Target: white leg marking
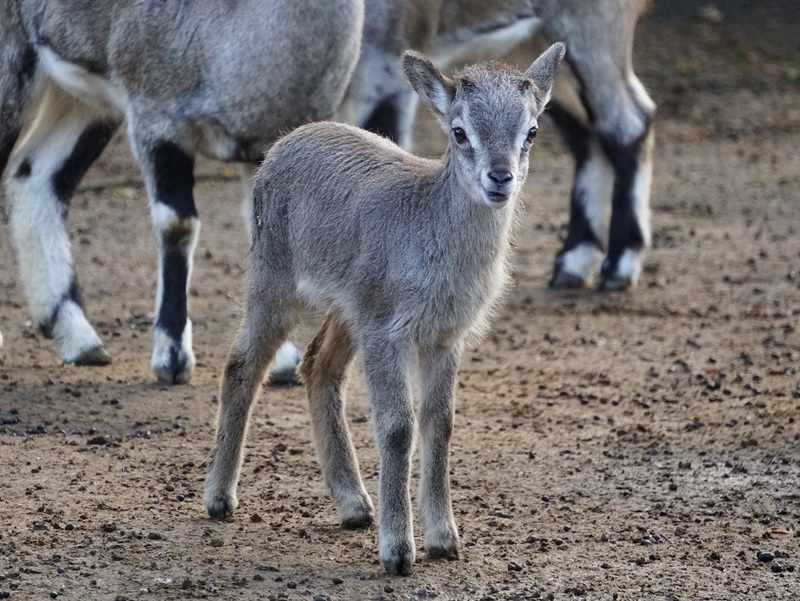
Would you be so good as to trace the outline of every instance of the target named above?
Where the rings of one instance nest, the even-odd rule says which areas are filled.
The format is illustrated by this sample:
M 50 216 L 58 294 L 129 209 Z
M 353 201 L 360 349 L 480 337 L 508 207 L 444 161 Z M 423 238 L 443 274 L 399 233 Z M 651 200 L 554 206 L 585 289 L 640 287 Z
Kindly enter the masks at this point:
M 575 184 L 576 190 L 583 202 L 583 211 L 589 225 L 598 241 L 605 243 L 607 236 L 607 215 L 614 182 L 614 172 L 613 167 L 603 151 L 600 147 L 598 142 L 592 140 L 590 156 L 576 175 Z
M 559 275 L 561 280 L 565 280 L 561 286 L 568 286 L 567 281 L 573 280 L 575 285 L 584 285 L 596 270 L 602 257 L 602 253 L 594 244 L 588 243 L 583 243 L 560 256 L 560 271 Z
M 298 380 L 296 369 L 301 360 L 302 356 L 298 348 L 291 341 L 286 341 L 279 349 L 270 371 L 269 378 L 269 382 L 273 384 L 296 384 Z
M 173 365 L 173 356 L 174 340 L 164 331 L 158 327 L 154 327 L 154 346 L 151 363 L 151 368 L 161 382 L 172 383 L 186 383 L 190 378 L 196 361 L 192 348 L 192 321 L 188 318 L 180 341 L 180 345 L 177 349 L 176 363 Z M 181 372 L 173 373 L 173 367 L 179 367 L 183 366 Z
M 64 206 L 56 196 L 53 187 L 53 177 L 72 151 L 77 140 L 88 125 L 102 117 L 91 108 L 68 96 L 50 82 L 45 91 L 37 117 L 9 165 L 9 175 L 6 179 L 7 195 L 11 203 L 11 223 L 24 290 L 29 303 L 34 322 L 38 325 L 47 323 L 73 284 L 74 273 L 69 240 L 64 222 Z M 77 361 L 81 351 L 90 350 L 91 345 L 102 347 L 101 341 L 88 323 L 81 309 L 74 302 L 66 302 L 59 313 L 56 327 L 59 352 L 66 362 Z M 30 175 L 19 177 L 15 176 L 24 162 L 28 163 Z

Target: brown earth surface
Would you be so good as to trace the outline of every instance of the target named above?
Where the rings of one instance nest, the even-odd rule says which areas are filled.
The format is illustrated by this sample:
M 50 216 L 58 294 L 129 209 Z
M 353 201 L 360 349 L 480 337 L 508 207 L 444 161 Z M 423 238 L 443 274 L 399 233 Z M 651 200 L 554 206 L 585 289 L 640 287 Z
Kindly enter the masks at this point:
M 239 210 L 240 186 L 227 166 L 202 161 L 196 193 L 204 227 L 196 256 L 190 300 L 198 365 L 190 386 L 164 387 L 154 383 L 149 367 L 156 257 L 145 194 L 122 138 L 96 163 L 73 202 L 69 228 L 88 311 L 115 361 L 106 368 L 62 367 L 51 343 L 31 330 L 10 244 L 7 220 L 0 224 L 0 328 L 6 337 L 0 372 L 0 589 L 15 599 L 101 599 L 682 599 L 800 599 L 800 228 L 800 91 L 796 37 L 770 45 L 781 19 L 747 29 L 745 15 L 675 20 L 657 8 L 638 29 L 636 66 L 660 107 L 652 201 L 654 241 L 639 288 L 627 294 L 547 290 L 546 282 L 565 227 L 572 166 L 552 127 L 545 125 L 534 152 L 524 217 L 516 241 L 514 287 L 489 336 L 466 353 L 460 372 L 452 464 L 453 502 L 464 548 L 458 561 L 426 560 L 417 523 L 418 562 L 411 577 L 388 577 L 377 563 L 376 531 L 343 531 L 316 464 L 303 388 L 264 388 L 254 414 L 239 491 L 241 504 L 231 522 L 211 521 L 202 506 L 203 474 L 212 442 L 219 380 L 227 349 L 242 315 L 240 296 L 247 246 Z M 356 368 L 348 387 L 350 421 L 368 491 L 376 499 L 377 468 L 369 406 Z M 422 152 L 439 153 L 442 139 L 428 119 L 416 134 Z M 295 338 L 306 344 L 317 322 L 312 317 Z M 780 568 L 756 559 L 758 550 L 772 551 Z

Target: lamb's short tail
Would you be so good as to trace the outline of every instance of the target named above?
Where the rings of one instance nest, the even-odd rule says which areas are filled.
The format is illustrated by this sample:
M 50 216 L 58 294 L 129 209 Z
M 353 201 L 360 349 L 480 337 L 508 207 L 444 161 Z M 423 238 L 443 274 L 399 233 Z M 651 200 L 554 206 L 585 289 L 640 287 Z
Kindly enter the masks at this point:
M 32 96 L 37 65 L 37 56 L 34 48 L 26 36 L 22 21 L 18 11 L 18 2 L 1 2 L 0 7 L 0 69 L 0 177 L 4 171 L 16 142 L 24 125 L 23 120 L 27 105 Z

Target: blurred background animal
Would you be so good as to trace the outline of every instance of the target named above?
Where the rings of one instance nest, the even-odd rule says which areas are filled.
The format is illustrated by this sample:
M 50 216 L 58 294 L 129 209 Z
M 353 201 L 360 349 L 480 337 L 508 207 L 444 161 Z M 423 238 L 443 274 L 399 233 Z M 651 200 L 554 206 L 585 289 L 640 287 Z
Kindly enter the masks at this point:
M 195 362 L 192 346 L 192 323 L 187 311 L 187 291 L 200 224 L 192 195 L 194 156 L 199 153 L 224 161 L 257 162 L 277 136 L 301 124 L 331 117 L 341 101 L 358 56 L 363 20 L 363 0 L 300 0 L 174 1 L 6 0 L 0 6 L 0 149 L 0 174 L 7 167 L 5 190 L 11 205 L 11 225 L 23 284 L 35 325 L 54 341 L 65 364 L 106 364 L 111 359 L 86 315 L 65 227 L 70 200 L 83 175 L 123 122 L 147 189 L 159 254 L 152 368 L 160 381 L 179 384 L 188 380 Z M 298 353 L 288 345 L 276 372 L 293 376 Z
M 651 241 L 649 207 L 652 168 L 653 118 L 655 106 L 632 69 L 632 48 L 636 22 L 647 7 L 649 0 L 369 0 L 361 55 L 348 95 L 348 118 L 409 148 L 416 100 L 402 73 L 400 53 L 408 47 L 430 54 L 442 68 L 471 56 L 500 57 L 525 42 L 528 57 L 541 47 L 540 38 L 567 43 L 566 74 L 558 78 L 547 113 L 554 120 L 575 160 L 575 174 L 570 203 L 570 218 L 566 239 L 555 259 L 550 285 L 557 288 L 586 286 L 593 280 L 599 264 L 598 288 L 608 290 L 626 289 L 635 284 L 642 270 L 642 254 Z

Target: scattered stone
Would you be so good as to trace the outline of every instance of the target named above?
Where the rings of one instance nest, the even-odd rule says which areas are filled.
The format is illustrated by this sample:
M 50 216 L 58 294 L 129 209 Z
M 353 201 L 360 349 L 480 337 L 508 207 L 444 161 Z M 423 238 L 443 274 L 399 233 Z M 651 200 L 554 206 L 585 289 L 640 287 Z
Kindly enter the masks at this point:
M 223 540 L 219 538 L 214 538 L 210 540 L 210 546 L 215 547 L 222 547 L 224 544 Z
M 181 502 L 185 500 L 185 495 L 183 494 L 177 494 L 176 497 L 177 501 Z
M 384 592 L 388 593 L 392 593 L 394 590 L 394 589 L 390 584 L 386 584 L 384 587 Z
M 338 585 L 342 584 L 344 581 L 343 579 L 338 577 L 334 577 L 333 580 L 332 578 L 333 584 Z
M 255 513 L 251 515 L 250 520 L 253 523 L 259 523 L 263 522 L 263 519 L 259 514 Z
M 117 526 L 115 522 L 111 521 L 113 522 L 109 522 L 102 524 L 101 529 L 102 531 L 107 533 L 111 533 L 117 530 Z
M 775 555 L 769 551 L 757 551 L 757 559 L 762 562 L 767 563 L 771 562 L 775 559 Z
M 509 561 L 507 565 L 507 570 L 510 572 L 518 572 L 522 571 L 522 566 L 513 561 Z
M 770 567 L 771 567 L 771 571 L 774 573 L 781 573 L 783 570 L 781 564 L 777 562 L 773 562 Z
M 49 595 L 51 599 L 55 599 L 58 598 L 59 594 L 57 591 L 50 591 Z
M 150 540 L 163 540 L 163 536 L 159 533 L 155 532 L 150 532 L 147 537 Z
M 109 439 L 105 436 L 99 435 L 91 438 L 86 442 L 87 446 L 105 446 L 109 444 Z

